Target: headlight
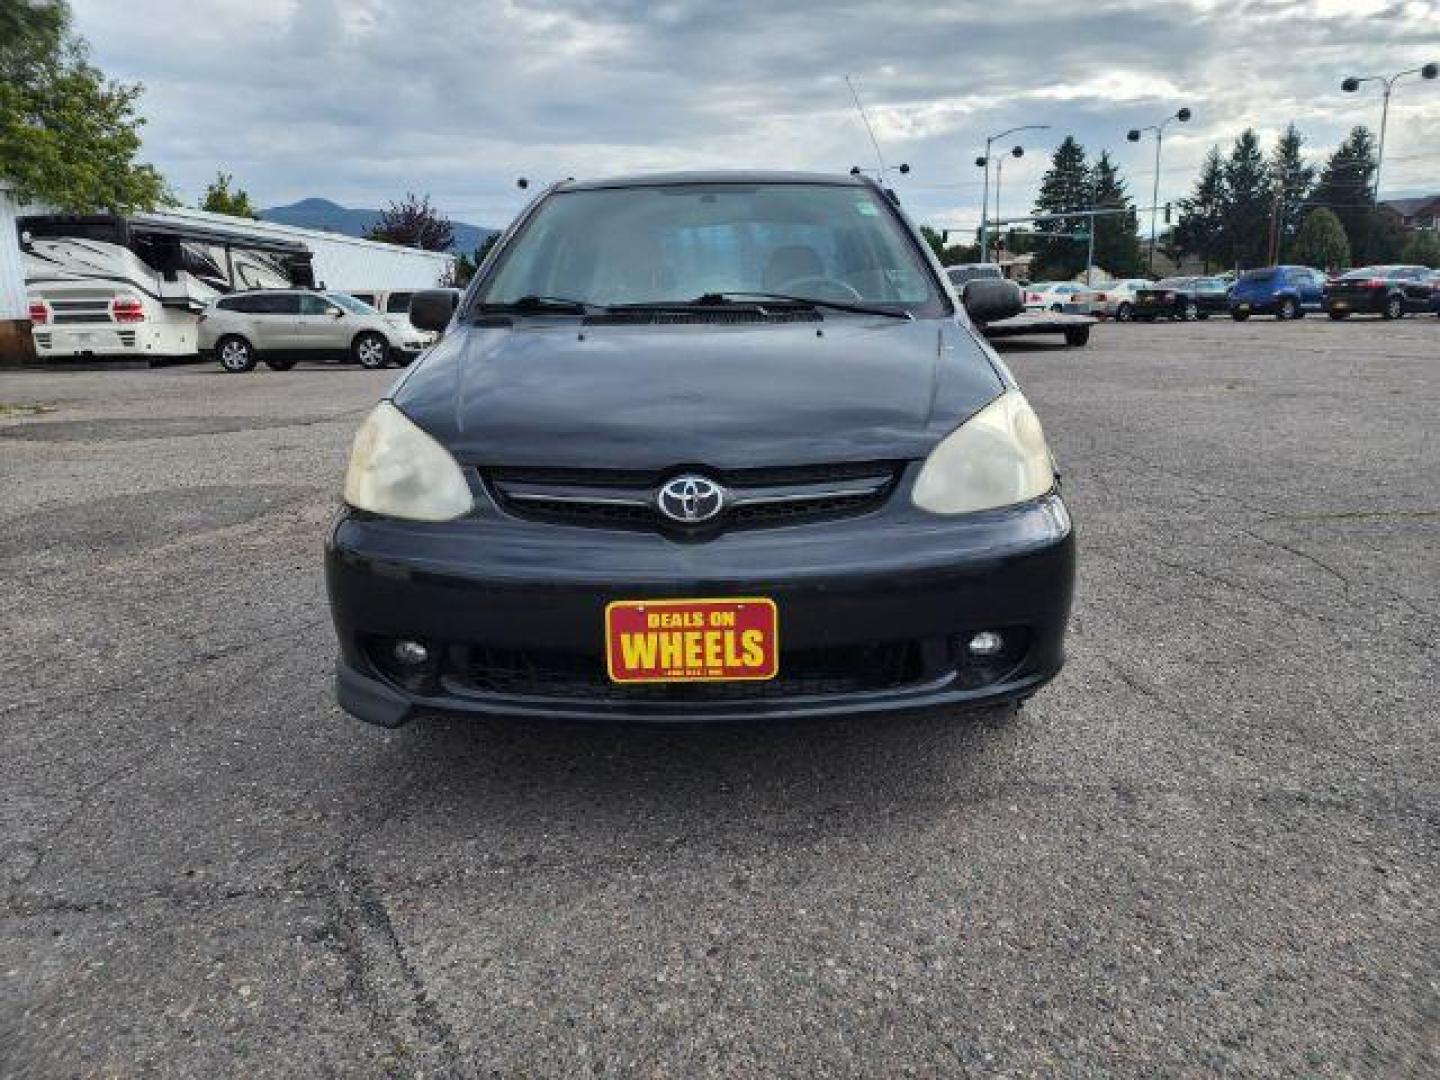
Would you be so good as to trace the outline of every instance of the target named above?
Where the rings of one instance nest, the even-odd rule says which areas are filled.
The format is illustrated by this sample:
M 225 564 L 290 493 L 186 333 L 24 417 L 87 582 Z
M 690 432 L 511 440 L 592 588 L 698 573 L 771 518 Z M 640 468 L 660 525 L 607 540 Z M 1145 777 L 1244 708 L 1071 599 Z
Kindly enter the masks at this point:
M 344 487 L 344 500 L 353 507 L 386 516 L 425 521 L 447 521 L 463 515 L 472 508 L 473 500 L 465 475 L 453 457 L 437 442 L 388 401 L 381 401 L 365 420 L 355 437 Z
M 1037 498 L 1054 486 L 1054 464 L 1039 421 L 1025 397 L 1017 390 L 1009 390 L 986 406 L 938 444 L 926 460 L 913 488 L 912 499 L 917 507 L 936 514 L 957 514 L 1001 507 Z

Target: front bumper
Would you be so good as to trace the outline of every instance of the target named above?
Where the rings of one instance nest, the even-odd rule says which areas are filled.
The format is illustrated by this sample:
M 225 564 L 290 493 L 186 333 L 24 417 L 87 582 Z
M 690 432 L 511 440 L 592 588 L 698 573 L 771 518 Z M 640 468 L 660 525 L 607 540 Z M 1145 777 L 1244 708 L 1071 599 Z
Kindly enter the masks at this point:
M 678 543 L 656 534 L 525 522 L 495 514 L 441 524 L 400 522 L 347 511 L 336 524 L 326 546 L 327 583 L 340 649 L 336 686 L 340 705 L 362 720 L 395 727 L 422 711 L 589 720 L 621 718 L 668 723 L 804 717 L 985 704 L 1028 696 L 1060 671 L 1073 585 L 1075 550 L 1070 518 L 1058 493 L 1019 506 L 953 518 L 884 512 L 817 525 L 730 532 L 706 543 Z M 765 596 L 779 606 L 780 677 L 768 684 L 699 683 L 620 688 L 604 678 L 604 610 L 615 599 Z M 1001 630 L 1008 644 L 1004 657 L 977 665 L 962 644 L 983 629 Z M 398 638 L 426 643 L 434 662 L 421 672 L 399 670 L 389 649 Z

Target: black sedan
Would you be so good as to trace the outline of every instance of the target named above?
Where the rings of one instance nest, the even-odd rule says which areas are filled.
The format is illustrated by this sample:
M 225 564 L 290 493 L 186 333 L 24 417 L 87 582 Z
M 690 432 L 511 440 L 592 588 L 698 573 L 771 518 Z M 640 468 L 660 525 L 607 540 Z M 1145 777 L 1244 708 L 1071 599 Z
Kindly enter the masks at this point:
M 1331 319 L 1344 319 L 1353 314 L 1377 314 L 1388 320 L 1397 319 L 1408 313 L 1426 312 L 1430 309 L 1433 292 L 1432 277 L 1434 271 L 1422 266 L 1385 265 L 1356 268 L 1326 283 L 1323 291 L 1322 306 Z
M 1151 322 L 1161 317 L 1191 321 L 1207 318 L 1212 314 L 1226 312 L 1228 305 L 1228 283 L 1222 279 L 1210 277 L 1170 277 L 1162 280 L 1150 286 L 1136 290 L 1133 305 L 1134 319 Z
M 1010 373 L 974 329 L 925 244 L 888 193 L 865 177 L 778 173 L 695 173 L 555 185 L 529 205 L 457 305 L 443 293 L 417 294 L 409 314 L 417 327 L 447 331 L 367 418 L 356 437 L 345 485 L 346 508 L 327 539 L 326 578 L 340 647 L 338 701 L 360 719 L 393 727 L 426 710 L 588 720 L 619 717 L 667 722 L 832 715 L 1015 701 L 1032 694 L 1060 670 L 1074 577 L 1074 534 L 1039 421 Z

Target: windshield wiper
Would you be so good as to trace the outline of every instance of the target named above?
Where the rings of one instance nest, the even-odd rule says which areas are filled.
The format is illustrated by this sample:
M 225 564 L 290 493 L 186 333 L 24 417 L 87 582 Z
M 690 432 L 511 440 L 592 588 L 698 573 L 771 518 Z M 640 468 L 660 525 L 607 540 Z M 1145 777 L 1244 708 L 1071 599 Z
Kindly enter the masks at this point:
M 583 300 L 557 296 L 528 294 L 513 301 L 496 303 L 490 302 L 478 304 L 477 311 L 484 312 L 551 313 L 587 315 L 603 312 L 606 308 Z
M 754 301 L 758 303 L 769 300 L 796 306 L 818 307 L 861 314 L 871 314 L 913 320 L 914 316 L 908 309 L 889 306 L 847 301 L 833 301 L 815 297 L 758 291 L 727 291 L 706 293 L 689 302 L 697 306 L 729 304 L 736 302 Z

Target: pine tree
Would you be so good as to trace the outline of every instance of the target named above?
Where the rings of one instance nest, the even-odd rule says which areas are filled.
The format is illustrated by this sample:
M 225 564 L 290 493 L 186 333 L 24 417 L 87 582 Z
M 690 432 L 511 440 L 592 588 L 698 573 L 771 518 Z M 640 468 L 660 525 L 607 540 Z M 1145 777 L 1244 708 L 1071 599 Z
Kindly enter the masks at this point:
M 1372 184 L 1376 166 L 1374 143 L 1368 127 L 1356 126 L 1329 158 L 1311 195 L 1307 207 L 1323 207 L 1333 211 L 1345 230 L 1353 257 L 1357 263 L 1367 261 L 1372 257 L 1374 224 Z
M 1095 235 L 1094 262 L 1115 277 L 1130 277 L 1140 274 L 1143 263 L 1133 202 L 1118 168 L 1111 160 L 1108 151 L 1102 151 L 1090 171 L 1091 198 L 1096 209 L 1128 209 L 1131 213 L 1094 218 Z
M 1193 195 L 1178 201 L 1179 217 L 1171 236 L 1171 246 L 1181 254 L 1199 256 L 1207 273 L 1212 264 L 1224 261 L 1224 230 L 1227 199 L 1224 164 L 1217 147 L 1212 147 L 1205 159 Z
M 1090 176 L 1083 147 L 1071 136 L 1067 136 L 1053 154 L 1051 165 L 1042 179 L 1034 210 L 1036 214 L 1060 213 L 1088 208 L 1090 200 Z M 1076 276 L 1084 267 L 1088 246 L 1080 240 L 1057 236 L 1044 238 L 1037 246 L 1035 274 L 1067 280 Z M 1087 226 L 1087 218 L 1077 217 L 1041 223 L 1041 230 L 1047 233 L 1073 235 L 1083 233 Z
M 1279 251 L 1288 252 L 1305 219 L 1305 203 L 1314 184 L 1315 169 L 1305 163 L 1302 152 L 1305 139 L 1292 122 L 1279 136 L 1268 163 L 1273 197 L 1278 210 L 1276 227 Z
M 1297 235 L 1290 245 L 1288 258 L 1296 263 L 1330 271 L 1350 266 L 1350 250 L 1348 240 L 1340 220 L 1331 210 L 1322 207 L 1312 210 L 1307 214 Z
M 1229 157 L 1224 164 L 1224 183 L 1223 248 L 1227 264 L 1244 268 L 1260 265 L 1266 260 L 1269 216 L 1273 200 L 1269 173 L 1266 167 L 1256 132 L 1248 127 L 1237 137 Z

